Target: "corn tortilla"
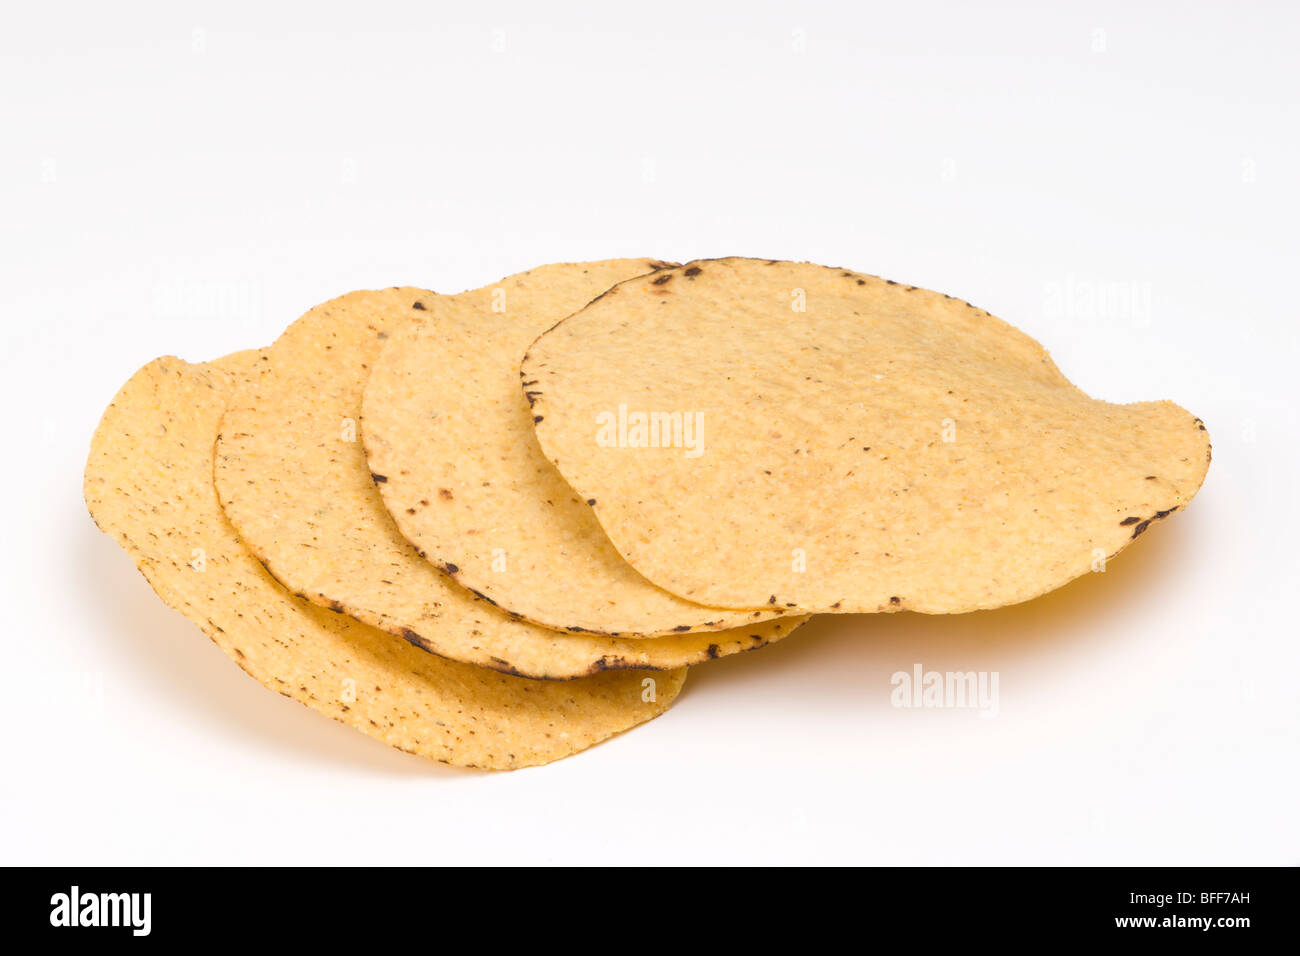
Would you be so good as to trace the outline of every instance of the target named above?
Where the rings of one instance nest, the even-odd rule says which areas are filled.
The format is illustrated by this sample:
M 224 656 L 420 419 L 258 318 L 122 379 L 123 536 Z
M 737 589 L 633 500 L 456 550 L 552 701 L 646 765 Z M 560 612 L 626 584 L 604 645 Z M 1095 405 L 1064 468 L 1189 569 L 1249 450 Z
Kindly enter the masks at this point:
M 652 641 L 556 631 L 514 618 L 447 577 L 403 537 L 385 508 L 365 460 L 358 422 L 365 379 L 385 341 L 394 342 L 408 325 L 436 321 L 445 298 L 415 287 L 349 293 L 310 310 L 278 339 L 255 375 L 236 390 L 222 420 L 214 476 L 223 508 L 246 545 L 286 588 L 314 603 L 351 616 L 447 658 L 532 678 L 571 679 L 610 669 L 672 669 L 764 645 L 789 633 L 801 619 L 760 620 L 743 629 L 700 635 L 682 634 Z M 632 276 L 646 266 L 641 260 L 607 268 L 608 275 Z M 390 482 L 401 482 L 406 466 L 387 466 Z M 468 459 L 472 452 L 451 447 L 444 453 Z M 418 456 L 407 463 L 414 470 L 423 463 Z M 612 279 L 602 275 L 593 281 L 607 286 Z M 530 423 L 525 423 L 526 437 L 534 443 Z M 522 403 L 514 387 L 509 394 Z
M 545 329 L 621 280 L 666 266 L 650 259 L 547 265 L 474 291 L 427 301 L 426 320 L 393 330 L 365 385 L 361 432 L 371 473 L 401 534 L 464 586 L 488 598 L 508 612 L 554 629 L 634 638 L 757 626 L 765 633 L 786 633 L 785 625 L 764 624 L 774 613 L 758 608 L 747 614 L 702 606 L 656 588 L 622 560 L 590 512 L 542 453 L 532 429 L 532 415 L 518 387 L 518 365 L 529 343 Z M 721 646 L 740 648 L 728 638 Z
M 610 672 L 566 683 L 532 681 L 438 658 L 392 636 L 292 596 L 277 584 L 242 544 L 221 510 L 212 482 L 213 444 L 223 406 L 235 383 L 266 363 L 262 353 L 244 352 L 201 366 L 166 357 L 149 363 L 127 382 L 104 414 L 93 440 L 85 476 L 85 498 L 95 522 L 126 549 L 161 599 L 190 618 L 245 671 L 267 687 L 399 749 L 455 765 L 485 769 L 513 769 L 558 760 L 664 712 L 680 690 L 686 672 Z M 655 681 L 653 700 L 642 682 Z
M 655 584 L 691 600 L 739 609 L 768 604 L 801 612 L 961 612 L 1022 602 L 1098 569 L 1154 524 L 1185 507 L 1203 483 L 1211 455 L 1202 421 L 1170 401 L 1117 405 L 1091 399 L 1067 380 L 1037 342 L 990 314 L 956 298 L 841 269 L 778 261 L 726 259 L 697 262 L 624 282 L 537 339 L 521 366 L 541 447 L 592 510 L 624 558 Z M 703 453 L 691 458 L 679 447 L 645 441 L 639 411 L 702 416 Z

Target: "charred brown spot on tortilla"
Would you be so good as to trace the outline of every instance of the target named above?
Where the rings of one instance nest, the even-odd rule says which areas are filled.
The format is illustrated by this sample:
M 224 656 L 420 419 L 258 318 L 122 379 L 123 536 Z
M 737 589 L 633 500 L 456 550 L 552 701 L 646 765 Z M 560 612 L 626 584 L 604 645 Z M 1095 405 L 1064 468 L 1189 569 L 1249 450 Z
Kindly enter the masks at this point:
M 709 644 L 707 651 L 708 657 L 711 659 L 717 659 L 720 654 L 720 647 L 716 644 Z
M 1178 510 L 1178 505 L 1169 509 L 1157 511 L 1151 518 L 1142 521 L 1134 526 L 1134 529 L 1131 537 L 1136 538 L 1146 530 L 1152 522 L 1166 518 L 1168 515 Z
M 417 310 L 425 310 L 426 308 L 422 302 L 417 300 L 412 304 L 411 308 Z
M 682 632 L 686 632 L 691 630 L 691 625 L 679 625 L 675 626 L 672 630 L 679 633 Z
M 409 643 L 417 647 L 423 648 L 426 643 L 425 639 L 415 631 L 408 627 L 403 627 L 400 631 L 400 636 Z
M 421 506 L 426 507 L 429 505 L 429 501 L 426 499 L 421 499 L 419 503 Z
M 453 576 L 459 573 L 459 567 L 452 563 L 445 563 L 441 565 L 445 572 Z
M 901 606 L 901 599 L 896 596 L 892 596 L 888 599 L 891 606 Z
M 587 506 L 595 506 L 597 501 L 595 498 L 590 498 L 586 500 Z
M 451 490 L 446 488 L 439 488 L 439 497 L 443 500 L 453 500 L 453 494 Z
M 535 424 L 543 421 L 545 416 L 534 416 L 533 421 Z
M 379 484 L 387 482 L 387 477 L 383 475 L 372 473 L 371 476 L 373 483 Z
M 413 515 L 417 513 L 415 508 L 409 508 L 405 510 L 407 514 Z
M 672 273 L 668 273 L 652 280 L 651 284 L 656 286 L 668 283 L 673 277 Z
M 1126 526 L 1138 523 L 1141 519 L 1135 516 L 1129 516 L 1120 521 L 1120 526 Z
M 468 590 L 480 599 L 494 606 L 498 606 L 496 601 L 480 591 L 470 587 Z
M 777 599 L 775 595 L 771 595 L 768 600 L 768 604 L 774 605 L 777 603 Z
M 683 271 L 683 275 L 688 278 L 692 279 L 696 276 L 702 273 L 702 269 L 697 266 L 691 266 Z

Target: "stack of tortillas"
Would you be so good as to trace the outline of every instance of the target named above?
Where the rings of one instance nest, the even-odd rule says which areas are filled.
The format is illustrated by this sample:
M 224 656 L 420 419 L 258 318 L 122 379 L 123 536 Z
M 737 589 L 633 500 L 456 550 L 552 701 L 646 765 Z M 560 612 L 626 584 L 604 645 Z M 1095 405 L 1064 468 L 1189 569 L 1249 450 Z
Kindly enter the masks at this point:
M 266 686 L 401 749 L 461 766 L 506 770 L 557 760 L 661 714 L 680 693 L 689 666 L 781 640 L 813 613 L 963 612 L 1029 600 L 1101 566 L 1156 521 L 1182 508 L 1198 490 L 1209 464 L 1209 440 L 1201 421 L 1168 401 L 1116 406 L 1088 398 L 1065 379 L 1039 344 L 986 312 L 947 296 L 840 269 L 778 261 L 727 259 L 683 264 L 630 260 L 544 266 L 478 290 L 447 296 L 412 287 L 349 293 L 306 312 L 270 347 L 196 365 L 168 357 L 150 362 L 125 384 L 101 419 L 86 468 L 85 494 L 93 519 L 125 547 L 161 598 L 193 620 L 242 668 Z

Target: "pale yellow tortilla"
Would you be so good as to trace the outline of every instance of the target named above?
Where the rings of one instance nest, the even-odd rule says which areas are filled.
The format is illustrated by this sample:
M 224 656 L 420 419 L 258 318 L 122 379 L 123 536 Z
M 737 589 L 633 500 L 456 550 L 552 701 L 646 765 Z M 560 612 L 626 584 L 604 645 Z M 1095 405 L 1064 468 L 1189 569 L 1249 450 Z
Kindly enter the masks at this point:
M 558 760 L 662 713 L 680 691 L 686 672 L 620 671 L 564 683 L 531 681 L 436 657 L 378 630 L 289 595 L 248 553 L 223 515 L 212 482 L 213 444 L 221 412 L 236 380 L 255 374 L 265 356 L 247 351 L 207 365 L 191 365 L 173 357 L 154 360 L 130 379 L 107 409 L 94 436 L 85 476 L 85 498 L 96 523 L 123 545 L 162 600 L 191 619 L 244 670 L 266 686 L 395 747 L 451 764 L 486 769 L 511 769 Z
M 542 446 L 632 566 L 666 590 L 707 604 L 740 608 L 768 605 L 804 612 L 960 612 L 1021 602 L 1098 569 L 1154 523 L 1183 508 L 1202 485 L 1211 455 L 1202 422 L 1170 401 L 1117 405 L 1091 399 L 1067 381 L 1038 343 L 986 312 L 954 298 L 846 270 L 783 262 L 727 259 L 694 263 L 622 283 L 536 340 L 521 368 Z M 641 432 L 623 429 L 623 444 L 602 441 L 597 421 L 623 407 L 625 411 L 702 414 L 703 453 L 692 459 L 678 447 L 642 447 Z
M 548 627 L 576 633 L 597 633 L 632 638 L 758 626 L 774 637 L 787 629 L 763 624 L 773 613 L 723 611 L 684 600 L 653 586 L 621 559 L 589 511 L 537 447 L 528 406 L 518 387 L 518 364 L 533 337 L 621 280 L 666 265 L 649 259 L 547 265 L 476 290 L 427 300 L 424 321 L 395 328 L 366 381 L 361 430 L 370 472 L 401 534 L 462 585 L 494 601 L 501 609 Z M 743 643 L 711 639 L 696 643 L 742 649 Z
M 273 575 L 293 593 L 401 637 L 415 645 L 448 658 L 533 678 L 566 679 L 622 668 L 670 669 L 761 646 L 788 634 L 802 619 L 757 620 L 745 629 L 698 635 L 684 634 L 650 641 L 560 632 L 515 619 L 446 577 L 402 536 L 385 508 L 365 461 L 359 424 L 363 383 L 381 348 L 414 323 L 440 324 L 444 303 L 460 300 L 413 288 L 349 293 L 310 310 L 278 338 L 256 376 L 236 390 L 222 420 L 214 475 L 224 510 L 246 545 Z M 588 283 L 608 285 L 613 276 L 635 275 L 651 264 L 638 260 L 593 267 L 600 275 Z M 449 447 L 443 452 L 466 462 L 474 460 L 474 447 Z M 402 483 L 404 467 L 393 467 L 390 482 Z M 608 598 L 593 591 L 586 599 L 599 604 Z M 416 471 L 425 459 L 416 455 L 407 462 Z M 530 423 L 525 423 L 522 436 L 534 443 Z M 523 403 L 512 384 L 509 396 Z M 643 582 L 642 590 L 663 593 Z M 484 420 L 484 431 L 497 425 Z

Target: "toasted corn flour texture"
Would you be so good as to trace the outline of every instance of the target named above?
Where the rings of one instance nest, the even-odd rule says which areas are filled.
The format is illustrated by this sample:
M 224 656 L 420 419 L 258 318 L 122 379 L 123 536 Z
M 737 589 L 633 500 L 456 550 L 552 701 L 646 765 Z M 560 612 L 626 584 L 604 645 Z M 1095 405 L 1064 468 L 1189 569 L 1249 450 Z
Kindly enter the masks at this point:
M 564 683 L 527 680 L 437 657 L 388 634 L 289 594 L 243 545 L 222 512 L 213 484 L 213 445 L 222 411 L 235 386 L 265 365 L 265 354 L 246 351 L 203 366 L 164 357 L 148 364 L 128 381 L 107 409 L 94 436 L 85 475 L 85 498 L 96 523 L 129 553 L 160 598 L 196 623 L 231 659 L 263 685 L 399 749 L 455 765 L 488 769 L 511 769 L 558 760 L 662 713 L 679 692 L 686 672 L 613 671 Z
M 667 264 L 647 259 L 547 265 L 470 292 L 427 300 L 423 320 L 394 330 L 368 377 L 362 411 L 362 437 L 378 489 L 401 534 L 460 583 L 512 613 L 555 629 L 636 637 L 718 630 L 719 635 L 690 642 L 692 660 L 711 646 L 726 654 L 788 633 L 790 624 L 770 623 L 771 610 L 727 611 L 682 599 L 651 584 L 621 558 L 588 508 L 542 453 L 533 431 L 534 414 L 519 388 L 518 365 L 533 338 L 625 278 L 663 270 Z
M 557 631 L 511 616 L 437 567 L 403 536 L 384 505 L 379 489 L 404 483 L 429 464 L 419 451 L 372 474 L 366 462 L 361 437 L 361 392 L 383 346 L 406 341 L 405 329 L 428 323 L 440 329 L 446 302 L 457 300 L 414 287 L 349 293 L 309 310 L 276 341 L 256 374 L 237 387 L 222 419 L 214 474 L 222 506 L 248 548 L 287 589 L 311 602 L 349 615 L 444 657 L 532 678 L 571 679 L 610 669 L 643 668 L 670 669 L 765 645 L 789 633 L 802 619 L 757 620 L 742 630 L 694 636 L 683 634 L 652 641 Z M 605 288 L 613 275 L 635 275 L 647 266 L 639 259 L 632 265 L 590 265 L 601 275 L 585 282 Z M 475 445 L 443 447 L 438 454 L 474 461 Z M 548 551 L 552 575 L 564 576 L 565 555 Z M 424 417 L 412 423 L 413 430 L 439 430 L 439 422 Z M 521 402 L 512 371 L 508 396 Z M 478 425 L 483 432 L 499 427 L 489 416 Z M 458 380 L 470 394 L 477 387 L 471 378 Z M 599 603 L 608 597 L 594 589 L 587 599 Z M 529 421 L 521 434 L 535 446 Z M 491 338 L 486 335 L 477 347 L 491 349 Z M 641 590 L 662 593 L 641 579 Z M 606 541 L 613 559 L 624 564 Z
M 520 367 L 540 444 L 633 567 L 658 585 L 689 600 L 736 609 L 767 605 L 803 612 L 961 612 L 1027 601 L 1098 567 L 1159 521 L 1184 508 L 1203 483 L 1211 455 L 1202 421 L 1170 401 L 1116 405 L 1090 398 L 1067 380 L 1037 342 L 990 314 L 952 297 L 842 269 L 779 261 L 725 259 L 696 262 L 626 281 L 538 338 Z M 674 414 L 698 423 L 698 455 L 662 434 Z

